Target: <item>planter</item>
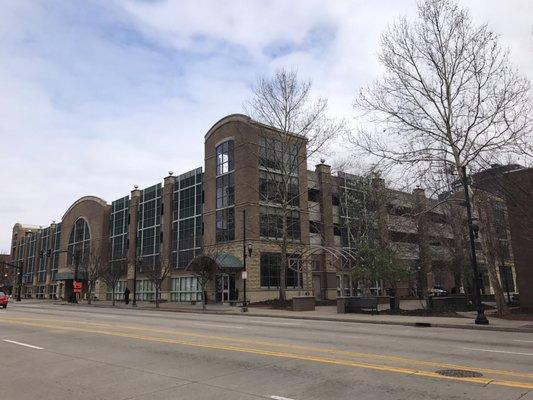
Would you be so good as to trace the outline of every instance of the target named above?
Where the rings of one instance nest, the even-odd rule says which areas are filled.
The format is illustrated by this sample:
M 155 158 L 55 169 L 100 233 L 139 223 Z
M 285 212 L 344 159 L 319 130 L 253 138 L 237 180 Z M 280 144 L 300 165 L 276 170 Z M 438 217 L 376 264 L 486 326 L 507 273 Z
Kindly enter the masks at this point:
M 454 295 L 452 296 L 433 296 L 428 298 L 428 308 L 434 311 L 468 311 L 468 300 L 466 295 Z
M 315 297 L 313 296 L 298 296 L 292 298 L 292 310 L 295 311 L 314 311 L 315 309 Z

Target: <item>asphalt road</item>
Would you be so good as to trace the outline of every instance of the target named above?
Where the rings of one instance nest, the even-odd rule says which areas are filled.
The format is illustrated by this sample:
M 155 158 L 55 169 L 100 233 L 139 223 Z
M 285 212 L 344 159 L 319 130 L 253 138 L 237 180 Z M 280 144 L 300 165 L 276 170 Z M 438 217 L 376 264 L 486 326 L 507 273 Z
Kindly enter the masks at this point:
M 51 399 L 217 399 L 289 399 L 300 400 L 323 399 L 499 399 L 533 399 L 533 338 L 531 334 L 312 321 L 236 316 L 189 314 L 165 312 L 22 303 L 10 305 L 7 310 L 0 310 L 0 400 Z M 435 371 L 448 369 L 478 372 L 482 377 L 458 378 L 442 376 Z

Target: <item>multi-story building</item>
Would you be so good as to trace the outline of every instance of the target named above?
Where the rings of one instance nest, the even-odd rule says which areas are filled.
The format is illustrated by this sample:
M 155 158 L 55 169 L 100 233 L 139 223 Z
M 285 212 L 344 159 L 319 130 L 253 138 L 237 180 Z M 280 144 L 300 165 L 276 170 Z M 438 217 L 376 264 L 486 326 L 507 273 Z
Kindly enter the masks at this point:
M 12 261 L 23 266 L 23 295 L 33 297 L 70 298 L 74 279 L 83 280 L 75 266 L 90 262 L 94 255 L 107 266 L 127 264 L 127 270 L 117 284 L 115 297 L 120 299 L 125 288 L 133 288 L 134 268 L 137 268 L 136 289 L 138 299 L 146 301 L 155 299 L 155 289 L 146 272 L 162 263 L 171 263 L 172 272 L 162 285 L 161 297 L 169 301 L 198 301 L 205 295 L 211 301 L 240 301 L 243 297 L 242 262 L 244 249 L 247 253 L 247 284 L 248 300 L 254 302 L 277 298 L 281 279 L 285 279 L 287 299 L 296 295 L 313 294 L 318 299 L 329 299 L 355 292 L 357 284 L 339 262 L 338 254 L 352 247 L 352 223 L 359 218 L 350 203 L 363 195 L 357 184 L 359 177 L 344 173 L 332 174 L 330 167 L 322 162 L 312 170 L 307 169 L 306 139 L 295 135 L 285 135 L 244 115 L 237 114 L 225 117 L 212 126 L 205 136 L 205 166 L 179 175 L 170 172 L 161 182 L 143 189 L 135 186 L 129 194 L 111 202 L 92 196 L 81 197 L 69 207 L 59 222 L 44 227 L 16 224 L 13 229 Z M 397 259 L 413 267 L 413 278 L 399 285 L 403 295 L 413 294 L 413 288 L 441 284 L 451 288 L 460 284 L 447 267 L 455 237 L 445 209 L 434 200 L 426 198 L 423 188 L 410 193 L 386 189 L 382 178 L 371 179 L 371 192 L 384 194 L 374 207 L 380 240 L 386 241 L 397 252 Z M 218 259 L 220 271 L 203 294 L 197 280 L 187 267 L 200 253 Z M 111 292 L 101 281 L 96 289 L 96 297 L 111 299 Z M 288 259 L 286 272 L 280 272 L 284 252 Z M 378 293 L 384 289 L 382 282 L 376 282 L 371 289 Z

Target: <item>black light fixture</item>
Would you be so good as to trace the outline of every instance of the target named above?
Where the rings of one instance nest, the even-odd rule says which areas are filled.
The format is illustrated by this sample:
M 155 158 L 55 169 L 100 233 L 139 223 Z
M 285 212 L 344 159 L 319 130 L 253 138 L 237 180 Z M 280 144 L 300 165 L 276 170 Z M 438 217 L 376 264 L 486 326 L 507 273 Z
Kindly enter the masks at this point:
M 250 240 L 247 244 L 247 246 L 248 256 L 251 257 L 253 249 L 253 244 Z

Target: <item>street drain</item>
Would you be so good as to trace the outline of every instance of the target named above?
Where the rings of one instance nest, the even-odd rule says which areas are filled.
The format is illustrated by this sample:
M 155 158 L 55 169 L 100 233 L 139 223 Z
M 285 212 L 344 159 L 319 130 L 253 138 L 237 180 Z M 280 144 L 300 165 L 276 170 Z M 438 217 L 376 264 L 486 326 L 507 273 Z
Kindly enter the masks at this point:
M 437 373 L 444 376 L 452 377 L 465 378 L 469 378 L 473 377 L 476 378 L 484 376 L 480 373 L 475 371 L 464 370 L 452 369 L 448 369 L 446 370 L 440 370 L 435 372 Z

